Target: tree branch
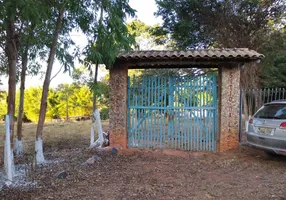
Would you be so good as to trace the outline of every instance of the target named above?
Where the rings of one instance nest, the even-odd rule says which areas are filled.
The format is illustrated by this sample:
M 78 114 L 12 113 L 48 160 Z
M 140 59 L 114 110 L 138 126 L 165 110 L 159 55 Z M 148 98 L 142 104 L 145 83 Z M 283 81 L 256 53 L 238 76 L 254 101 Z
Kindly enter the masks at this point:
M 63 65 L 62 65 L 58 72 L 50 79 L 50 83 L 52 80 L 53 79 L 59 74 L 63 67 Z

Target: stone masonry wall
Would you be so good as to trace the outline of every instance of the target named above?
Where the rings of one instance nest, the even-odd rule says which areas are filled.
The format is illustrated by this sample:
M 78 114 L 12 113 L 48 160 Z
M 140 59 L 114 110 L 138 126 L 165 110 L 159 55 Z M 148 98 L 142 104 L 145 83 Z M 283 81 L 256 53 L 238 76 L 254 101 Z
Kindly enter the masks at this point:
M 239 110 L 240 88 L 240 69 L 237 65 L 237 67 L 231 67 L 233 68 L 222 67 L 220 71 L 221 72 L 220 77 L 221 78 L 220 83 L 220 101 L 219 99 L 220 105 L 220 111 L 221 113 L 219 125 L 220 129 L 219 148 L 218 150 L 221 152 L 229 150 L 238 147 L 239 129 Z
M 126 67 L 121 66 L 121 67 L 110 69 L 110 87 L 111 85 L 110 94 L 110 110 L 109 121 L 110 141 L 110 145 L 114 147 L 120 147 L 124 149 L 127 148 L 127 84 L 128 72 L 128 68 Z

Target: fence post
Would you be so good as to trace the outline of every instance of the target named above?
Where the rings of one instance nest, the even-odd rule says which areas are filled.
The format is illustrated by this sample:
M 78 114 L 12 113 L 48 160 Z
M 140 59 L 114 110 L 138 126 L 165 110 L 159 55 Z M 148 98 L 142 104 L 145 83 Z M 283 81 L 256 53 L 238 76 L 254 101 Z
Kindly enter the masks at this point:
M 7 177 L 8 180 L 11 181 L 12 181 L 13 175 L 13 169 L 12 156 L 10 136 L 11 135 L 10 130 L 10 119 L 9 115 L 6 115 L 5 118 L 5 141 L 4 158 L 4 164 Z

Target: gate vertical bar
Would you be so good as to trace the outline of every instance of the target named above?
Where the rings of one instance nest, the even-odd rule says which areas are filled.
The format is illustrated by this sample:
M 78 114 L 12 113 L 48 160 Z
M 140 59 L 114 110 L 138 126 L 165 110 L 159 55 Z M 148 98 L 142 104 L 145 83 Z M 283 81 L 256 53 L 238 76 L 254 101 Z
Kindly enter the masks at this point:
M 195 144 L 195 148 L 198 152 L 198 145 L 199 147 L 198 140 L 198 134 L 197 123 L 198 125 L 197 116 L 197 108 L 195 111 L 196 114 L 194 114 L 194 128 Z M 194 103 L 195 107 L 198 107 L 198 92 L 197 90 L 198 84 L 197 82 L 198 80 L 196 76 L 194 83 L 195 83 L 194 86 L 195 97 L 195 101 Z
M 134 125 L 138 123 L 139 119 L 138 121 L 138 109 L 137 105 L 138 99 L 138 87 L 137 83 L 136 76 L 134 76 L 134 85 L 133 83 L 135 97 L 134 100 L 134 107 L 135 105 L 134 109 L 135 107 L 134 111 L 135 109 L 134 115 L 135 115 L 134 117 L 135 121 Z M 138 133 L 139 135 L 138 131 L 139 133 L 138 129 L 134 131 L 133 138 L 133 146 L 137 147 L 136 146 L 136 142 L 138 139 Z
M 190 103 L 188 103 L 190 108 L 189 111 L 190 115 L 189 126 L 189 145 L 188 149 L 191 150 L 193 150 L 193 130 L 192 132 L 193 124 L 192 111 L 191 107 L 193 106 L 193 97 L 192 84 L 193 86 L 192 81 L 194 80 L 189 77 L 188 84 L 189 92 L 188 99 L 189 97 L 188 102 Z
M 162 111 L 163 111 L 162 109 L 163 105 L 162 104 L 163 100 L 162 97 L 163 99 L 162 84 L 162 77 L 159 77 L 158 88 L 158 96 L 161 97 L 160 103 L 159 118 L 160 116 L 159 120 L 159 124 L 160 130 L 159 129 L 160 135 L 160 148 L 164 147 L 163 146 L 163 122 L 162 124 L 163 120 Z
M 168 133 L 167 130 L 166 124 L 167 122 L 167 118 L 166 120 L 167 114 L 166 116 L 167 110 L 166 112 L 167 104 L 167 77 L 164 77 L 164 147 L 166 143 L 166 134 Z M 168 145 L 168 140 L 167 142 L 167 147 Z
M 127 85 L 128 83 L 128 98 L 127 102 L 128 110 L 127 116 L 128 114 L 128 135 L 127 133 L 128 137 L 127 139 L 128 143 L 128 147 L 130 147 L 130 143 L 129 141 L 132 133 L 131 132 L 131 124 L 130 119 L 131 121 L 130 111 L 131 107 L 130 109 L 130 99 L 131 93 L 130 82 L 130 78 L 129 76 L 127 81 L 128 81 Z
M 143 81 L 145 90 L 144 95 L 145 102 L 145 106 L 148 107 L 149 103 L 148 105 L 149 102 L 148 101 L 148 85 L 147 78 L 145 77 L 143 77 Z M 143 144 L 142 144 L 145 149 L 146 147 L 146 137 L 148 130 L 148 126 L 147 128 L 148 122 L 147 124 L 148 120 L 149 119 L 145 120 L 144 121 L 144 131 L 143 140 Z M 148 112 L 148 109 L 144 109 L 144 114 L 145 116 Z
M 205 122 L 207 123 L 205 123 L 207 127 L 206 128 L 207 130 L 206 135 L 205 150 L 207 150 L 208 152 L 209 148 L 209 136 L 210 130 L 209 126 L 210 128 L 209 122 L 210 124 L 209 119 L 209 114 L 210 110 L 207 110 L 206 113 L 206 118 Z M 205 106 L 208 106 L 208 102 L 209 88 L 209 76 L 206 76 L 206 80 L 205 93 L 206 94 L 205 101 Z
M 204 112 L 202 105 L 203 107 L 203 83 L 204 75 L 201 75 L 199 80 L 200 88 L 199 86 L 200 92 L 200 102 L 199 100 L 200 105 L 199 109 L 200 111 L 199 115 L 200 117 L 199 121 L 200 127 L 200 151 L 204 150 L 203 149 L 204 137 L 203 138 L 204 128 L 203 124 L 204 116 L 203 110 Z
M 174 98 L 173 94 L 174 93 L 173 82 L 173 77 L 170 76 L 169 79 L 169 101 L 168 105 L 169 107 L 168 111 L 169 109 L 168 118 L 168 140 L 172 143 L 170 144 L 173 149 L 174 147 L 173 141 L 174 131 L 174 116 L 173 105 L 174 101 L 173 96 Z
M 129 142 L 130 140 L 130 146 L 131 144 L 133 148 L 134 147 L 133 144 L 134 137 L 136 129 L 135 131 L 134 127 L 135 129 L 135 123 L 134 114 L 136 109 L 134 108 L 135 102 L 135 91 L 134 86 L 135 88 L 134 82 L 135 76 L 133 76 L 132 84 L 131 89 L 132 99 L 132 103 L 131 103 L 133 107 L 131 111 L 132 119 L 131 123 L 132 129 L 130 138 Z
M 187 139 L 187 118 L 186 113 L 187 115 L 187 109 L 185 109 L 183 110 L 184 114 L 184 150 L 187 150 L 187 142 L 188 144 Z M 189 107 L 186 104 L 186 98 L 185 100 L 186 96 L 186 79 L 184 76 L 183 80 L 183 84 L 184 82 L 183 87 L 184 85 L 183 90 L 184 106 L 185 107 Z
M 147 132 L 145 138 L 145 146 L 146 148 L 149 147 L 150 127 L 151 129 L 150 124 L 150 118 L 149 120 L 150 112 L 150 107 L 147 112 L 148 113 L 147 120 Z M 148 106 L 151 106 L 150 93 L 151 89 L 150 84 L 150 77 L 148 77 L 147 80 L 147 90 L 148 96 L 147 94 L 148 100 Z
M 218 137 L 217 130 L 217 116 L 218 118 L 217 113 L 217 84 L 216 77 L 217 76 L 213 75 L 213 97 L 214 101 L 213 105 L 215 109 L 214 108 L 214 112 L 213 121 L 214 125 L 212 137 L 212 151 L 216 151 L 216 143 L 218 138 L 216 137 Z

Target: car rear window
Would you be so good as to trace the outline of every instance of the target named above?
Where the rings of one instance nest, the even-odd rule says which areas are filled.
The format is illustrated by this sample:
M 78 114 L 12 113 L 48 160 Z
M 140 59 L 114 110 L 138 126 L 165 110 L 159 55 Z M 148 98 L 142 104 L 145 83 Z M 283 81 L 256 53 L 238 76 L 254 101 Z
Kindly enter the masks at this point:
M 269 104 L 267 105 L 266 105 L 253 116 L 256 118 L 275 119 L 286 119 L 286 104 Z

